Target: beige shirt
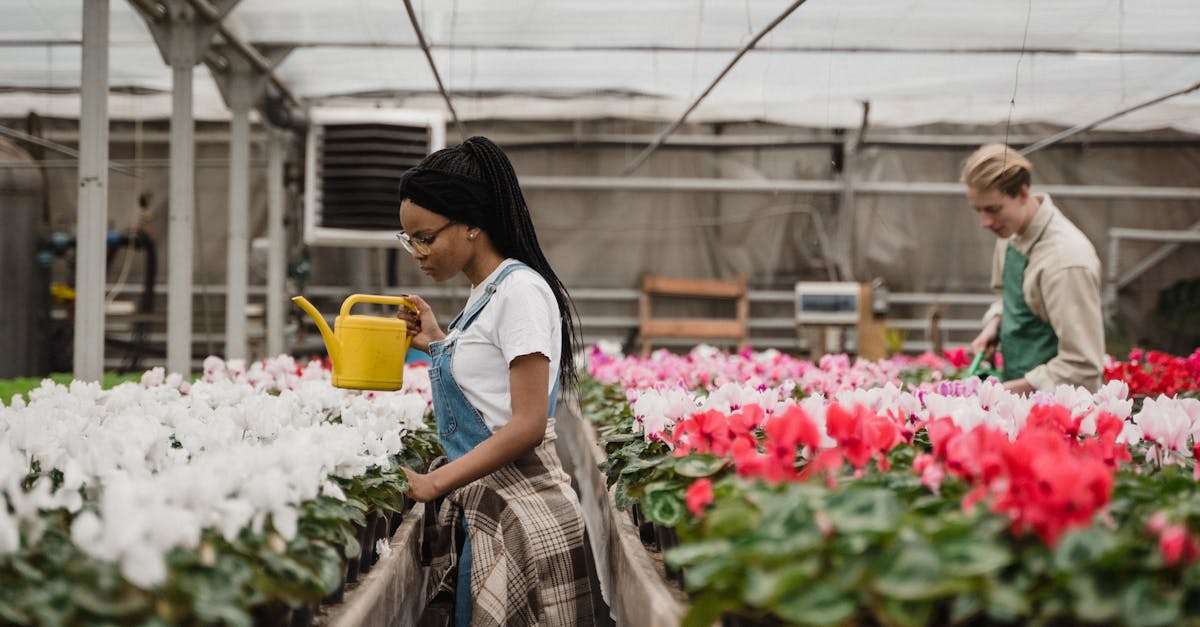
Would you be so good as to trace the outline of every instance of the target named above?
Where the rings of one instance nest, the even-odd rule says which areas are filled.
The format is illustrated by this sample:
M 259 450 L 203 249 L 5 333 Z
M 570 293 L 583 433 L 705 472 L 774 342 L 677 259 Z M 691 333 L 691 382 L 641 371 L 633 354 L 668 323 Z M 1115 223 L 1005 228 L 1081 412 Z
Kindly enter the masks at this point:
M 1095 393 L 1102 383 L 1105 344 L 1100 295 L 1101 276 L 1099 259 L 1092 244 L 1082 232 L 1061 213 L 1048 194 L 1036 194 L 1042 203 L 1024 233 L 997 241 L 994 253 L 991 285 L 994 292 L 1002 293 L 1003 264 L 1008 243 L 1028 258 L 1022 288 L 1025 301 L 1035 316 L 1049 323 L 1058 337 L 1058 353 L 1054 358 L 1026 373 L 1025 380 L 1038 391 L 1052 391 L 1059 384 L 1079 385 Z M 1002 311 L 1001 302 L 995 302 L 984 317 L 985 324 Z

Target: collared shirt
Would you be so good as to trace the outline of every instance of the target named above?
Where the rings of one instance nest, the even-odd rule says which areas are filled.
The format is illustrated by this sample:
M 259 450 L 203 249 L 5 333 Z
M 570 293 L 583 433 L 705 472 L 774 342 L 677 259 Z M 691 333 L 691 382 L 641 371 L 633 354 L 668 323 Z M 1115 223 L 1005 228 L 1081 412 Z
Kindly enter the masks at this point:
M 1101 276 L 1099 259 L 1092 244 L 1082 232 L 1061 213 L 1048 194 L 1037 194 L 1041 199 L 1040 207 L 1024 232 L 997 241 L 993 257 L 991 287 L 997 293 L 1002 293 L 1002 275 L 1006 249 L 1009 244 L 1028 259 L 1022 286 L 1025 301 L 1033 313 L 1050 324 L 1059 339 L 1058 354 L 1049 361 L 1027 372 L 1025 378 L 1032 387 L 1040 391 L 1052 391 L 1059 384 L 1080 386 L 1094 392 L 1101 386 L 1105 348 L 1100 294 Z M 984 322 L 1000 315 L 1001 307 L 998 301 L 985 313 Z

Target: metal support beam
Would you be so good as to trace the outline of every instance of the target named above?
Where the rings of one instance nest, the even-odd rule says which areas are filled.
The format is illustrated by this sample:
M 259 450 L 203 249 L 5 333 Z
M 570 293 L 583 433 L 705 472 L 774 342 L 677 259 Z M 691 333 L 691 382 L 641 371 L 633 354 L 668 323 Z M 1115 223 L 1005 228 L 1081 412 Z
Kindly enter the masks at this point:
M 269 75 L 245 57 L 235 54 L 225 46 L 218 46 L 213 49 L 227 59 L 226 67 L 213 75 L 223 97 L 231 111 L 230 138 L 227 271 L 228 295 L 225 302 L 225 359 L 248 359 L 246 322 L 249 244 L 250 110 L 265 97 Z M 291 49 L 277 49 L 271 67 Z
M 222 20 L 240 0 L 224 0 L 216 6 L 205 0 L 188 0 L 189 4 L 206 20 L 214 25 L 224 41 L 238 52 L 252 67 L 266 76 L 285 99 L 295 106 L 300 106 L 300 100 L 279 78 L 273 70 L 280 60 L 266 57 L 256 48 L 228 29 Z
M 109 41 L 109 0 L 92 0 L 83 3 L 83 28 L 79 171 L 76 252 L 76 291 L 73 364 L 74 379 L 99 382 L 103 376 L 104 344 L 104 303 L 108 178 L 108 121 L 107 117 Z
M 231 123 L 228 222 L 227 269 L 228 295 L 226 299 L 225 326 L 226 338 L 225 359 L 247 359 L 246 326 L 249 238 L 249 162 L 250 158 L 249 115 L 253 103 L 251 77 L 247 67 L 242 71 L 234 70 L 229 77 L 229 102 L 232 114 Z
M 268 259 L 266 313 L 266 348 L 268 356 L 276 356 L 284 352 L 284 320 L 286 268 L 286 244 L 284 226 L 284 163 L 287 149 L 288 135 L 284 130 L 271 129 L 268 145 L 267 191 L 268 219 Z
M 680 117 L 666 128 L 638 155 L 623 169 L 622 176 L 627 176 L 633 172 L 674 132 L 711 92 L 722 79 L 727 75 L 743 56 L 756 46 L 758 42 L 802 5 L 807 0 L 796 0 L 778 16 L 768 24 L 738 52 L 708 86 L 689 106 Z M 406 4 L 411 0 L 405 0 Z
M 1121 240 L 1126 239 L 1143 241 L 1168 242 L 1175 247 L 1184 243 L 1200 243 L 1200 222 L 1185 230 L 1160 230 L 1113 227 L 1108 230 L 1109 239 L 1108 244 L 1107 274 L 1104 290 L 1104 308 L 1106 320 L 1113 320 L 1116 314 L 1115 308 L 1119 290 L 1126 286 L 1169 253 L 1162 254 L 1165 247 L 1147 257 L 1123 277 L 1118 272 L 1120 245 Z
M 617 191 L 755 192 L 774 193 L 840 194 L 843 190 L 843 183 L 832 180 L 763 180 L 648 177 L 531 176 L 521 178 L 522 189 Z M 1115 198 L 1134 199 L 1191 201 L 1200 200 L 1200 187 L 1148 187 L 1126 186 L 1052 185 L 1037 185 L 1033 190 L 1063 197 L 1111 199 Z M 857 183 L 854 190 L 858 194 L 918 195 L 923 196 L 962 196 L 961 183 L 865 181 Z
M 1200 81 L 1189 86 L 1161 96 L 1131 106 L 1091 122 L 1080 124 L 1052 135 L 1020 150 L 1020 154 L 1026 155 L 1059 142 L 1064 139 L 1089 130 L 1112 120 L 1133 112 L 1200 89 Z
M 404 0 L 405 7 L 419 44 L 426 58 L 439 90 L 450 113 L 454 124 L 460 135 L 460 140 L 467 139 L 466 131 L 454 107 L 451 99 L 433 59 L 430 49 L 415 13 L 411 0 Z
M 1125 288 L 1128 285 L 1155 266 L 1179 248 L 1180 243 L 1167 243 L 1145 257 L 1119 278 L 1116 285 L 1118 290 Z M 1200 222 L 1196 222 L 1186 231 L 1195 232 L 1200 232 Z
M 863 140 L 868 128 L 869 120 L 870 102 L 862 102 L 862 117 L 859 129 L 847 135 L 843 144 L 843 153 L 841 179 L 843 185 L 838 215 L 837 249 L 836 256 L 841 281 L 854 281 L 853 263 L 856 193 L 858 178 L 857 170 L 860 151 L 863 145 Z
M 170 127 L 170 151 L 168 243 L 167 370 L 189 376 L 191 371 L 192 297 L 195 233 L 194 209 L 195 195 L 194 171 L 195 149 L 194 140 L 193 83 L 194 66 L 202 60 L 209 47 L 215 28 L 214 24 L 198 17 L 193 6 L 185 0 L 166 0 L 149 13 L 139 0 L 139 7 L 166 63 L 172 67 L 172 113 Z

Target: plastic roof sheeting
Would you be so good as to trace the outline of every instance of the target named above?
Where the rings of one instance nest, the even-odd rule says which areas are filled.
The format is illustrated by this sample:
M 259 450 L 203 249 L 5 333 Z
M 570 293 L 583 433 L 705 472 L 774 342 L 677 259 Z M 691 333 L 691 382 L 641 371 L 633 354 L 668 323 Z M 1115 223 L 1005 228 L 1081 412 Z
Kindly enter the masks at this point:
M 743 59 L 689 118 L 695 121 L 758 120 L 818 127 L 857 126 L 868 100 L 872 126 L 907 126 L 938 122 L 974 123 L 1047 122 L 1072 126 L 1200 82 L 1200 3 L 1195 0 L 1010 0 L 808 0 Z M 676 119 L 747 41 L 792 3 L 788 0 L 659 0 L 563 1 L 415 0 L 417 14 L 458 113 L 466 119 L 571 119 L 611 117 L 669 120 Z M 276 72 L 291 90 L 310 103 L 356 101 L 441 110 L 445 108 L 401 0 L 363 0 L 349 4 L 316 0 L 241 0 L 225 19 L 227 27 L 252 44 L 293 47 Z M 0 0 L 0 115 L 77 115 L 82 7 L 79 0 Z M 164 117 L 170 114 L 170 74 L 142 20 L 123 0 L 112 0 L 110 72 L 113 117 Z M 1166 127 L 1200 133 L 1200 90 L 1107 123 L 1105 129 L 1137 130 Z M 225 108 L 210 76 L 200 67 L 195 75 L 196 114 L 203 118 L 225 118 Z

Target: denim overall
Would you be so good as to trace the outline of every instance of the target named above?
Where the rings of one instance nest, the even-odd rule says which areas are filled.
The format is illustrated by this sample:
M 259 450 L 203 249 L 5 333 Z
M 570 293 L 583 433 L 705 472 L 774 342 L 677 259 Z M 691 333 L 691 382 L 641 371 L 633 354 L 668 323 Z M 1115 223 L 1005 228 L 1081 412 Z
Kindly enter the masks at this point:
M 488 303 L 501 282 L 512 272 L 522 270 L 535 271 L 528 266 L 519 262 L 505 266 L 475 303 L 458 315 L 450 325 L 450 337 L 430 344 L 431 365 L 429 370 L 438 435 L 449 461 L 456 460 L 492 435 L 478 410 L 471 404 L 454 378 L 452 367 L 452 361 L 459 335 L 467 330 Z M 470 625 L 472 602 L 470 587 L 471 546 L 464 519 L 465 542 L 459 561 L 456 598 L 455 621 L 458 626 Z M 549 398 L 549 414 L 552 414 L 557 400 L 558 387 L 557 376 Z

